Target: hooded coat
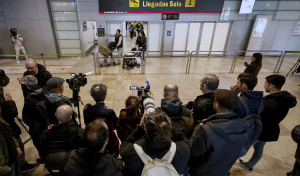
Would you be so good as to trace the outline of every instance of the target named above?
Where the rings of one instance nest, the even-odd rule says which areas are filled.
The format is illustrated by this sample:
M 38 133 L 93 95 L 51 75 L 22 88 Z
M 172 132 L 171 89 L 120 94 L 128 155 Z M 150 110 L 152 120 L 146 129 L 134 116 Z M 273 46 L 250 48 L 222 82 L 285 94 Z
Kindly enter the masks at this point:
M 66 165 L 64 170 L 67 176 L 96 176 L 100 175 L 107 176 L 121 176 L 123 175 L 120 169 L 123 164 L 123 162 L 111 156 L 110 154 L 106 153 L 100 153 L 94 152 L 86 148 L 81 148 L 77 150 L 75 150 L 74 154 L 71 155 Z
M 278 93 L 273 93 L 268 95 L 264 97 L 263 101 L 264 105 L 264 111 L 262 112 L 261 117 L 263 128 L 262 132 L 260 135 L 259 140 L 268 142 L 273 141 L 277 141 L 279 137 L 280 131 L 279 123 L 285 118 L 290 108 L 292 108 L 296 106 L 297 102 L 296 97 L 295 97 L 288 92 L 286 91 L 282 91 Z
M 182 103 L 179 98 L 165 98 L 161 100 L 161 109 L 169 116 L 172 123 L 172 127 L 177 130 L 182 132 L 182 133 L 186 134 L 186 125 L 185 121 L 183 117 L 190 117 L 190 110 L 182 105 Z
M 211 116 L 205 121 L 203 125 L 197 125 L 191 138 L 190 143 L 192 148 L 190 161 L 189 163 L 190 169 L 190 173 L 194 175 L 209 176 L 220 176 L 225 174 L 232 167 L 235 162 L 239 157 L 241 151 L 245 144 L 247 140 L 246 132 L 248 128 L 248 124 L 242 118 L 236 117 L 236 113 L 228 112 L 226 113 L 216 114 Z

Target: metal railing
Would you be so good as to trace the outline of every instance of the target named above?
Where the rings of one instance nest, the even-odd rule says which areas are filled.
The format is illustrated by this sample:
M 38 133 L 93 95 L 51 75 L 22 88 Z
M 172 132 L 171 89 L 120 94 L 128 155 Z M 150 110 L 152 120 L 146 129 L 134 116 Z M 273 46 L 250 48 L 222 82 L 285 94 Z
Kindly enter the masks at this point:
M 289 54 L 289 56 L 299 56 L 300 55 L 300 51 L 285 51 L 280 62 L 278 67 L 276 73 L 280 73 L 279 72 L 284 61 L 286 56 Z
M 234 73 L 234 71 L 236 64 L 238 58 L 243 58 L 247 57 L 247 53 L 255 53 L 253 52 L 262 53 L 281 53 L 277 55 L 276 54 L 274 55 L 268 55 L 264 54 L 264 56 L 274 57 L 278 57 L 278 59 L 275 67 L 273 73 L 276 73 L 277 68 L 279 67 L 279 63 L 283 55 L 283 51 L 277 50 L 248 50 L 246 51 L 239 51 L 237 52 L 234 60 L 232 64 L 232 67 L 230 73 Z M 245 53 L 245 56 L 241 56 L 239 55 L 244 55 L 240 53 Z
M 188 66 L 188 62 L 190 57 L 190 52 L 188 51 L 146 51 L 145 54 L 145 56 L 143 60 L 143 64 L 144 66 L 142 70 L 143 70 L 142 72 L 144 75 L 145 71 L 145 63 L 147 58 L 154 58 L 171 57 L 187 57 L 187 63 L 186 67 Z M 159 53 L 159 55 L 151 55 L 151 53 Z M 165 54 L 168 53 L 170 54 Z
M 97 54 L 101 52 L 95 52 L 93 55 L 94 64 L 95 74 L 97 75 L 101 73 L 100 68 L 101 68 L 100 66 L 99 59 L 109 59 L 107 58 L 114 59 L 118 59 L 118 62 L 121 63 L 120 60 L 124 58 L 141 58 L 141 63 L 143 63 L 144 58 L 143 60 L 144 55 L 143 55 L 142 51 L 113 51 L 112 53 L 113 57 L 99 57 Z M 124 55 L 128 53 L 135 53 L 135 56 L 126 56 Z M 143 73 L 142 71 L 144 66 L 145 65 L 141 64 L 141 73 Z
M 227 57 L 234 56 L 233 59 L 232 66 L 233 66 L 234 59 L 236 56 L 236 51 L 232 50 L 225 50 L 223 51 L 192 51 L 190 55 L 190 57 L 187 64 L 186 70 L 186 74 L 189 74 L 190 72 L 191 66 L 191 62 L 193 58 L 203 58 L 220 57 Z M 234 55 L 228 54 L 230 53 L 234 53 Z M 200 54 L 202 53 L 207 53 L 205 54 Z M 221 54 L 216 54 L 219 53 Z M 232 69 L 232 67 L 230 68 Z

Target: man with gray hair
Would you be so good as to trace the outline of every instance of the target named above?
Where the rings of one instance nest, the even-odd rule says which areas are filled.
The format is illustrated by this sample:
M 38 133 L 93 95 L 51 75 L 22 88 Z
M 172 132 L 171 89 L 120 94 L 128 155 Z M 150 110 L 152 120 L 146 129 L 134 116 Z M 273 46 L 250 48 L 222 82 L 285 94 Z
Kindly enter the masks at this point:
M 47 93 L 48 92 L 46 87 L 40 87 L 38 84 L 38 80 L 35 76 L 31 75 L 28 75 L 24 77 L 24 84 L 25 88 L 31 92 L 25 97 L 23 110 L 22 113 L 22 118 L 25 123 L 29 126 L 29 133 L 32 139 L 34 145 L 40 154 L 40 135 L 43 131 L 47 129 L 47 127 L 50 123 L 49 124 L 49 119 L 46 111 L 45 100 L 45 93 Z
M 116 128 L 117 117 L 113 109 L 108 109 L 110 108 L 106 107 L 104 101 L 106 97 L 107 93 L 107 86 L 103 84 L 95 84 L 91 87 L 90 92 L 90 94 L 95 101 L 96 103 L 95 105 L 87 104 L 84 109 L 83 111 L 85 124 L 87 125 L 97 118 L 100 118 L 104 120 L 108 127 L 109 133 L 109 139 L 107 147 L 107 150 L 112 154 L 117 154 L 119 151 L 119 141 L 115 134 L 113 130 L 117 129 Z
M 57 164 L 55 163 L 60 163 L 60 159 L 64 159 L 68 152 L 72 150 L 77 149 L 80 147 L 84 146 L 83 129 L 77 124 L 72 121 L 73 110 L 71 106 L 67 105 L 62 105 L 57 108 L 55 115 L 59 124 L 53 124 L 49 125 L 48 129 L 43 132 L 40 137 L 41 147 L 41 157 L 45 162 L 46 168 L 51 172 L 52 167 L 47 167 L 48 166 L 52 166 Z M 62 169 L 61 167 L 56 169 Z
M 190 101 L 186 106 L 187 108 L 192 109 L 193 109 L 193 116 L 195 124 L 209 117 L 210 115 L 215 114 L 213 107 L 214 102 L 215 98 L 214 95 L 214 91 L 218 88 L 219 84 L 219 79 L 217 75 L 213 74 L 207 74 L 203 76 L 203 77 L 200 81 L 200 89 L 203 93 L 203 95 L 198 96 L 194 101 Z

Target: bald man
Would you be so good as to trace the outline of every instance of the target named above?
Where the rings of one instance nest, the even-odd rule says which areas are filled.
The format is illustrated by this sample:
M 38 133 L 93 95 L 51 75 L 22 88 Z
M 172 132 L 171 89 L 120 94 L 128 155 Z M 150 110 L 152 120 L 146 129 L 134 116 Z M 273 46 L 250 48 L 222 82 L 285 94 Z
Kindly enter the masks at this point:
M 36 63 L 36 61 L 32 58 L 28 58 L 25 63 L 25 67 L 27 70 L 28 71 L 24 72 L 23 77 L 19 78 L 18 79 L 19 83 L 21 84 L 24 98 L 31 92 L 24 84 L 24 77 L 28 75 L 32 75 L 36 77 L 38 81 L 38 86 L 42 87 L 45 86 L 46 86 L 46 82 L 52 77 L 51 73 L 49 73 L 43 65 Z
M 78 149 L 79 147 L 83 146 L 84 142 L 83 133 L 83 129 L 77 124 L 73 122 L 72 121 L 73 110 L 71 106 L 67 105 L 63 105 L 58 107 L 55 114 L 58 122 L 58 124 L 53 124 L 49 126 L 47 130 L 46 130 L 42 133 L 40 143 L 41 141 L 41 156 L 42 160 L 46 159 L 47 155 L 52 154 L 55 156 L 55 153 L 68 152 L 74 149 Z M 46 160 L 45 163 L 47 162 Z
M 171 119 L 173 128 L 174 128 L 186 134 L 186 127 L 184 119 L 184 117 L 190 117 L 190 110 L 183 106 L 181 101 L 178 97 L 179 95 L 178 91 L 178 87 L 176 84 L 170 83 L 166 85 L 165 85 L 163 94 L 164 98 L 161 101 L 161 107 L 162 109 L 170 118 Z

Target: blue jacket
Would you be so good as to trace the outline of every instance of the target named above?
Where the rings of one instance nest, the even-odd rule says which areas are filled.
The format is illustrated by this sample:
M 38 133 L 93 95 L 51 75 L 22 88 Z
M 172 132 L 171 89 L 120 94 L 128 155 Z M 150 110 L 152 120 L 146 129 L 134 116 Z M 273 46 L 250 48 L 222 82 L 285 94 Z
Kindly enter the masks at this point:
M 244 92 L 241 92 L 241 95 L 239 96 L 243 97 L 249 108 L 250 112 L 250 114 L 256 114 L 260 106 L 261 100 L 263 97 L 263 91 L 254 91 L 248 90 Z M 237 107 L 235 111 L 236 112 L 238 117 L 244 117 L 246 114 L 245 110 L 241 102 L 239 102 Z

